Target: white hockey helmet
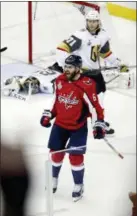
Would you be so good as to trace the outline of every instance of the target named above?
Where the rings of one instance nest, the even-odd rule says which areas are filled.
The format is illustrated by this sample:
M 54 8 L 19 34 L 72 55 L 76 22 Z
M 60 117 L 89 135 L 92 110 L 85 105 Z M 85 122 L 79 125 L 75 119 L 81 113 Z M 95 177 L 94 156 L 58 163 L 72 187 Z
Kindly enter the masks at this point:
M 92 10 L 88 12 L 85 17 L 86 20 L 100 20 L 100 15 L 98 11 L 96 10 Z

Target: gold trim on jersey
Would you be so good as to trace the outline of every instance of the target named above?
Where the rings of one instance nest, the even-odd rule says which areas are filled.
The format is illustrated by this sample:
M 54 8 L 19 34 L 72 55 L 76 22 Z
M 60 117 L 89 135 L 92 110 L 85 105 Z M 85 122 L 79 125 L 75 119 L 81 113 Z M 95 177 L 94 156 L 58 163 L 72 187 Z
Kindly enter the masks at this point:
M 99 53 L 99 56 L 102 58 L 106 58 L 113 53 L 111 52 L 113 51 L 109 51 L 106 53 Z
M 62 50 L 63 51 L 67 51 L 65 52 L 71 53 L 70 47 L 65 43 L 63 42 L 56 48 Z

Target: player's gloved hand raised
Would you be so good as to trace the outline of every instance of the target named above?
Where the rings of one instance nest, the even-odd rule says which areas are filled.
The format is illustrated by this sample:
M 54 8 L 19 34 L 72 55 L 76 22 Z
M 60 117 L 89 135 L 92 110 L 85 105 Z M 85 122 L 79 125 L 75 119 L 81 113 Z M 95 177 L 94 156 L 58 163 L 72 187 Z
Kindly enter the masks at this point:
M 105 124 L 103 120 L 97 120 L 95 123 L 94 127 L 93 128 L 93 133 L 94 139 L 103 139 L 105 136 L 105 130 L 106 132 L 105 128 Z
M 129 69 L 127 65 L 121 64 L 119 67 L 120 72 L 129 72 Z
M 50 119 L 51 121 L 52 115 L 52 114 L 50 110 L 44 110 L 44 111 L 40 120 L 40 124 L 44 127 L 48 127 L 47 128 L 51 126 Z

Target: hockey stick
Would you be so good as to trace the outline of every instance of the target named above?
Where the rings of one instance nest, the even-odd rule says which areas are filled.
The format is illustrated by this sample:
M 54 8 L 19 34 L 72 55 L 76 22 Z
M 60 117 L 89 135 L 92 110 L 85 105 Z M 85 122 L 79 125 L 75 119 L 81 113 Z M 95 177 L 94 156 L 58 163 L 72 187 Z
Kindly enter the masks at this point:
M 87 73 L 85 70 L 85 73 L 92 74 L 96 73 L 95 74 L 95 75 L 101 72 L 102 71 L 108 70 L 112 70 L 116 69 L 115 70 L 120 68 L 117 66 L 115 67 L 100 67 L 99 69 L 87 70 Z M 127 67 L 130 69 L 135 68 L 136 68 L 136 65 L 131 65 Z M 128 73 L 128 72 L 127 71 L 127 73 Z M 120 74 L 119 73 L 119 75 L 120 75 Z
M 107 139 L 107 138 L 104 137 L 104 140 L 107 145 L 114 151 L 117 155 L 118 156 L 122 159 L 124 159 L 123 155 L 116 150 L 109 142 Z
M 49 153 L 52 155 L 57 153 L 68 152 L 74 150 L 72 151 L 83 150 L 81 149 L 88 147 L 85 145 L 77 147 L 70 147 L 70 148 L 57 151 L 51 152 Z M 118 156 L 122 159 L 124 159 L 123 155 L 116 150 L 109 142 L 107 139 L 108 138 L 104 138 L 105 143 L 114 151 L 117 155 Z
M 0 52 L 3 52 L 7 50 L 7 47 L 4 47 L 0 49 Z
M 104 83 L 108 84 L 120 76 L 120 74 L 118 74 L 118 75 L 109 80 L 110 81 L 108 81 Z
M 119 66 L 114 66 L 116 67 L 101 67 L 100 70 L 110 70 L 119 69 Z M 135 65 L 126 66 L 130 69 L 132 69 L 137 67 L 136 65 Z
M 52 155 L 58 153 L 66 152 L 73 151 L 78 151 L 76 150 L 82 151 L 84 147 L 85 148 L 88 146 L 84 145 L 83 146 L 75 147 L 71 147 L 67 149 L 66 147 L 65 149 L 52 152 L 49 153 Z
M 92 76 L 99 74 L 97 73 L 101 73 L 102 70 L 110 70 L 119 69 L 119 67 L 101 67 L 98 69 L 89 70 L 86 72 L 84 73 L 90 76 L 90 75 L 94 75 Z M 108 81 L 104 83 L 108 84 L 119 77 L 121 73 L 119 72 L 120 73 Z M 136 68 L 136 65 L 131 65 L 133 66 L 128 66 L 128 68 Z

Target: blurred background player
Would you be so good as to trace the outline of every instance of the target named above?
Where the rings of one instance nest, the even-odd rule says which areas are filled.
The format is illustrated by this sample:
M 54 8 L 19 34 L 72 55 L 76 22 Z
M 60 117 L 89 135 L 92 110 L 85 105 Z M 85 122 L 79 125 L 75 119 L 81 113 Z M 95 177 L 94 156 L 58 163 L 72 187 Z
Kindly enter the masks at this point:
M 85 146 L 87 142 L 88 129 L 87 126 L 87 118 L 91 116 L 91 105 L 95 108 L 97 115 L 97 120 L 94 125 L 93 134 L 95 139 L 100 139 L 104 138 L 105 134 L 105 127 L 103 110 L 100 104 L 99 105 L 98 97 L 96 93 L 96 83 L 90 78 L 81 75 L 82 60 L 80 56 L 75 55 L 71 55 L 65 60 L 64 73 L 58 77 L 55 82 L 56 93 L 56 97 L 54 105 L 51 111 L 49 110 L 45 110 L 41 119 L 41 125 L 45 127 L 50 127 L 51 125 L 50 121 L 55 117 L 55 122 L 52 128 L 49 140 L 48 147 L 52 152 L 65 149 L 66 148 Z M 72 150 L 68 152 L 69 154 L 69 158 L 72 169 L 72 173 L 74 181 L 74 188 L 72 194 L 72 198 L 76 201 L 82 197 L 84 184 L 84 155 L 86 151 L 86 147 L 76 151 Z M 59 173 L 64 159 L 65 153 L 56 153 L 51 156 L 53 168 L 53 192 L 56 192 L 57 189 Z M 70 141 L 66 147 L 68 139 Z
M 127 66 L 123 64 L 121 64 L 121 62 L 112 52 L 110 48 L 109 38 L 105 30 L 101 28 L 101 24 L 100 15 L 97 10 L 92 10 L 85 16 L 86 22 L 86 28 L 82 29 L 71 35 L 68 39 L 63 41 L 57 48 L 56 53 L 56 59 L 57 61 L 53 66 L 49 67 L 49 69 L 58 71 L 62 72 L 63 70 L 62 68 L 64 64 L 64 59 L 68 56 L 73 53 L 74 54 L 79 55 L 82 57 L 83 63 L 82 68 L 84 69 L 83 72 L 86 72 L 86 70 L 90 70 L 91 74 L 90 75 L 97 83 L 97 91 L 99 98 L 100 103 L 103 107 L 104 94 L 106 91 L 106 85 L 103 77 L 101 73 L 98 69 L 96 73 L 92 73 L 92 70 L 101 68 L 100 67 L 100 57 L 104 59 L 105 61 L 114 66 L 118 66 L 121 73 L 122 72 L 127 72 L 128 70 Z M 114 134 L 114 130 L 109 127 L 109 123 L 105 121 L 106 125 L 106 134 Z M 94 117 L 96 121 L 96 113 L 94 113 Z
M 25 216 L 25 204 L 28 190 L 29 186 L 29 173 L 27 168 L 26 163 L 22 150 L 19 148 L 15 148 L 10 147 L 10 143 L 6 141 L 1 139 L 0 148 L 0 180 L 1 178 L 0 184 L 2 192 L 3 193 L 1 193 L 3 202 L 0 203 L 0 215 L 3 216 Z M 7 47 L 0 48 L 0 52 L 3 52 L 7 50 Z M 17 146 L 21 146 L 21 141 L 19 141 Z
M 132 216 L 136 216 L 137 214 L 137 194 L 134 192 L 130 192 L 129 195 L 129 197 L 133 205 L 132 212 Z
M 1 182 L 0 182 L 2 193 L 2 197 L 1 202 L 3 199 L 3 203 L 1 203 L 1 215 L 4 216 L 25 216 L 25 203 L 27 195 L 27 193 L 29 185 L 29 176 L 25 160 L 22 151 L 18 148 L 14 148 L 14 149 L 3 142 L 1 142 L 1 151 L 0 168 L 0 172 Z

